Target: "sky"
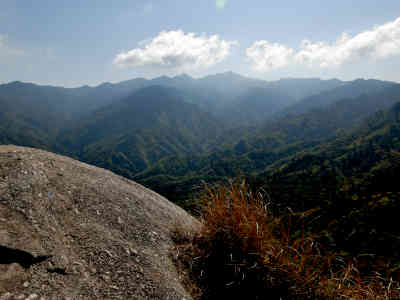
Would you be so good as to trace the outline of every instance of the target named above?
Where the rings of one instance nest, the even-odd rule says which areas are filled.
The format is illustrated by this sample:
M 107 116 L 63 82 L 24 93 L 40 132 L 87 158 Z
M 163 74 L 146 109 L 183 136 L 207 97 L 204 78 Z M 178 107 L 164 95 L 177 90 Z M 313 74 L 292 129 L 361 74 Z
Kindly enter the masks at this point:
M 185 73 L 194 77 L 231 71 L 251 77 L 269 80 L 291 77 L 306 77 L 337 78 L 344 80 L 359 78 L 374 78 L 400 82 L 400 0 L 338 0 L 334 1 L 310 0 L 304 1 L 282 0 L 278 1 L 262 0 L 196 0 L 99 0 L 93 1 L 71 0 L 0 0 L 0 82 L 23 81 L 41 84 L 71 87 L 86 85 L 97 85 L 103 82 L 117 82 L 138 77 L 152 78 L 163 75 L 173 76 Z

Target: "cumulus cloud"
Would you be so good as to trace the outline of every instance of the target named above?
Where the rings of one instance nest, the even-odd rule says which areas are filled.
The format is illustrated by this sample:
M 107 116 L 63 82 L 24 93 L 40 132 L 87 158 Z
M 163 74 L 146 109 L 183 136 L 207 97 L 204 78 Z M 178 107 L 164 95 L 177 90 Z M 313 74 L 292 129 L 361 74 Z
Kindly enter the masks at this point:
M 185 34 L 181 29 L 176 31 L 164 31 L 154 38 L 141 48 L 136 48 L 129 51 L 118 54 L 114 60 L 114 64 L 124 67 L 153 66 L 182 70 L 193 70 L 210 67 L 224 60 L 230 53 L 231 47 L 238 42 L 221 40 L 218 35 L 206 36 L 208 35 L 197 35 L 193 33 L 189 33 Z
M 296 55 L 295 59 L 299 62 L 313 65 L 317 65 L 321 67 L 333 67 L 341 65 L 347 62 L 364 58 L 371 59 L 377 59 L 400 55 L 400 17 L 394 21 L 377 27 L 371 30 L 360 33 L 352 37 L 345 33 L 333 44 L 328 44 L 324 42 L 313 43 L 307 40 L 303 41 L 301 49 Z
M 345 33 L 333 43 L 323 42 L 312 42 L 308 40 L 303 40 L 298 51 L 296 51 L 283 45 L 271 44 L 265 41 L 257 41 L 251 47 L 247 49 L 247 56 L 252 63 L 255 70 L 260 71 L 268 71 L 272 69 L 286 66 L 291 63 L 296 64 L 301 64 L 325 68 L 338 67 L 348 62 L 357 61 L 364 59 L 375 60 L 400 55 L 400 17 L 396 20 L 360 33 L 352 37 Z
M 292 58 L 293 54 L 293 50 L 283 45 L 275 43 L 273 44 L 263 40 L 261 41 L 256 41 L 251 47 L 247 48 L 246 53 L 248 60 L 252 63 L 255 70 L 260 72 L 267 71 L 287 66 L 290 62 Z

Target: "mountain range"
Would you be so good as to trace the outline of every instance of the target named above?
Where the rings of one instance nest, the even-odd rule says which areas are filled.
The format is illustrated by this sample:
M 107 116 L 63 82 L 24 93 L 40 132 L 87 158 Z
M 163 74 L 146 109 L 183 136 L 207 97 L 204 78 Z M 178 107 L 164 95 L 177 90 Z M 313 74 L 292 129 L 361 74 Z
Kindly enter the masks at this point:
M 239 168 L 241 172 L 263 168 L 275 160 L 292 153 L 319 139 L 333 138 L 339 129 L 347 130 L 380 109 L 386 109 L 396 102 L 400 87 L 396 83 L 374 80 L 358 80 L 346 82 L 338 80 L 302 79 L 283 79 L 271 82 L 249 78 L 230 72 L 195 79 L 187 75 L 172 77 L 163 76 L 150 80 L 138 78 L 118 83 L 104 83 L 95 87 L 64 88 L 17 82 L 0 85 L 0 143 L 38 147 L 64 154 L 117 172 L 131 178 L 144 178 L 148 174 L 175 176 L 173 172 L 154 172 L 164 166 L 166 160 L 171 162 L 185 159 L 202 161 L 200 169 L 208 174 L 219 173 L 214 161 L 235 160 L 244 166 Z M 238 172 L 236 162 L 232 175 Z M 224 166 L 226 171 L 233 166 Z
M 142 184 L 197 215 L 201 192 L 206 184 L 216 184 L 240 177 L 245 179 L 256 190 L 261 190 L 268 195 L 270 209 L 277 214 L 285 214 L 288 210 L 304 214 L 303 222 L 327 245 L 354 254 L 370 252 L 400 261 L 399 243 L 400 232 L 392 221 L 400 211 L 400 192 L 384 192 L 397 189 L 397 176 L 400 165 L 400 84 L 385 81 L 359 79 L 351 81 L 288 78 L 270 82 L 249 78 L 229 72 L 196 79 L 186 75 L 149 79 L 139 78 L 117 83 L 105 83 L 94 87 L 64 88 L 16 82 L 0 85 L 0 144 L 11 144 L 39 148 L 65 155 L 112 171 Z

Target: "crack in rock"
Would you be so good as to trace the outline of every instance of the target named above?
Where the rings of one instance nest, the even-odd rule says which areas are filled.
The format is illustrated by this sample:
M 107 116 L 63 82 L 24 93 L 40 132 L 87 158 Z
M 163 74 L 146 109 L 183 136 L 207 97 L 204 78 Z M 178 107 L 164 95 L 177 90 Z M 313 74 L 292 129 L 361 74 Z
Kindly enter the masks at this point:
M 28 252 L 22 250 L 10 248 L 5 246 L 0 245 L 0 264 L 11 264 L 16 263 L 18 264 L 25 269 L 29 269 L 32 265 L 38 264 L 50 258 L 52 256 L 37 256 L 37 257 Z

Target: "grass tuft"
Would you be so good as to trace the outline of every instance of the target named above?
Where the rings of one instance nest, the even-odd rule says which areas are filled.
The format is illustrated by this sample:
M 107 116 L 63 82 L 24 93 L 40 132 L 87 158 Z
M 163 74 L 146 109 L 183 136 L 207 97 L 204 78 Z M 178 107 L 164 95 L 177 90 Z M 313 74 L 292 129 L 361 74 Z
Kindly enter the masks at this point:
M 400 299 L 399 284 L 376 273 L 369 276 L 362 275 L 358 270 L 355 262 L 351 261 L 345 262 L 340 256 L 326 250 L 311 236 L 307 235 L 302 227 L 293 223 L 291 217 L 277 217 L 272 215 L 262 193 L 253 193 L 244 182 L 233 182 L 229 185 L 208 187 L 203 199 L 205 204 L 201 219 L 203 224 L 201 231 L 188 239 L 180 239 L 182 256 L 186 262 L 185 266 L 190 269 L 190 277 L 200 288 L 196 298 L 207 299 L 351 299 L 357 300 L 382 299 Z

